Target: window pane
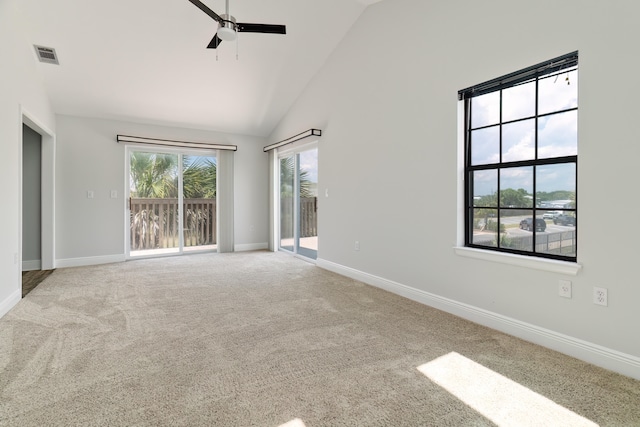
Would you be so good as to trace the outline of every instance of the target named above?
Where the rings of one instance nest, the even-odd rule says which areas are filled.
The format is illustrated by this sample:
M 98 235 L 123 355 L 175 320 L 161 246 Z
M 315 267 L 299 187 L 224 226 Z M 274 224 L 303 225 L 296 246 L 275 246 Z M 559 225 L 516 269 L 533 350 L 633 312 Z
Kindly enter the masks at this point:
M 497 207 L 497 199 L 496 195 L 497 189 L 497 170 L 482 170 L 482 171 L 473 171 L 473 205 L 476 207 Z
M 471 133 L 471 159 L 472 165 L 487 164 L 495 163 L 499 162 L 499 126 L 473 131 Z
M 472 214 L 472 243 L 475 244 L 485 246 L 496 247 L 498 235 L 497 226 L 497 209 L 473 209 Z
M 539 118 L 538 123 L 538 158 L 549 158 L 572 155 L 577 155 L 577 110 L 564 113 L 556 114 Z
M 130 155 L 130 202 L 131 206 L 130 225 L 130 256 L 136 256 L 163 253 L 174 253 L 180 251 L 180 237 L 181 229 L 179 221 L 180 206 L 178 202 L 179 185 L 178 180 L 178 170 L 179 156 L 175 154 L 165 154 L 161 153 L 132 151 Z
M 472 98 L 471 103 L 471 127 L 475 128 L 499 123 L 500 117 L 500 92 L 493 92 L 488 94 Z
M 536 252 L 576 257 L 576 216 L 574 211 L 554 211 L 552 219 L 548 219 L 548 214 L 546 221 L 548 225 L 545 233 L 541 235 L 537 235 Z
M 318 148 L 304 151 L 299 154 L 299 209 L 298 216 L 299 238 L 298 253 L 306 257 L 313 259 L 317 259 L 318 239 L 317 227 L 318 183 Z
M 531 117 L 535 115 L 535 82 L 532 82 L 523 84 L 506 89 L 503 90 L 502 99 L 502 121 L 504 122 L 523 118 L 527 117 Z
M 295 160 L 294 155 L 280 159 L 280 247 L 290 251 L 294 251 L 294 202 Z
M 518 167 L 514 168 L 506 168 L 500 170 L 500 206 L 514 208 L 527 208 L 533 206 L 533 167 Z
M 532 220 L 534 213 L 530 210 L 522 210 L 518 211 L 508 210 L 501 210 L 501 218 L 505 227 L 506 232 L 501 239 L 501 247 L 509 249 L 531 252 L 533 249 L 533 241 L 532 232 L 528 231 L 529 227 L 534 228 Z
M 545 78 L 539 80 L 539 103 L 538 114 L 545 114 L 566 109 L 578 107 L 577 93 L 578 83 L 578 74 L 576 69 L 567 73 L 558 74 Z
M 216 195 L 217 161 L 215 156 L 194 156 L 184 155 L 183 160 L 183 234 L 184 250 L 215 249 L 217 244 L 216 227 Z
M 538 166 L 536 171 L 537 202 L 539 207 L 544 208 L 554 208 L 559 211 L 562 208 L 575 208 L 576 174 L 576 163 L 564 163 L 562 164 Z
M 532 119 L 508 124 L 503 126 L 502 162 L 525 160 L 531 160 L 535 158 L 535 120 Z

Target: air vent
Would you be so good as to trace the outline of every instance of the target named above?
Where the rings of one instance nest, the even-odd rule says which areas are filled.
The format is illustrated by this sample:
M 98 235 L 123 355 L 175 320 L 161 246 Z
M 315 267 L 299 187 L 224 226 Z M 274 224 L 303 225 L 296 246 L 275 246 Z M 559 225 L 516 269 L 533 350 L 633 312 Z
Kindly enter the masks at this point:
M 38 58 L 40 62 L 54 64 L 59 65 L 59 64 L 55 49 L 47 47 L 42 46 L 34 45 Z

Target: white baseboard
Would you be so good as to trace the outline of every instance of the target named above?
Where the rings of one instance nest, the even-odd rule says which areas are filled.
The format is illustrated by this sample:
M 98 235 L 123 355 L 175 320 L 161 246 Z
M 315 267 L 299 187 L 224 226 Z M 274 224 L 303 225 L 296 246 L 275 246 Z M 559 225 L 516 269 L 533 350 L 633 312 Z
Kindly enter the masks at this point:
M 41 260 L 28 260 L 30 261 L 23 260 L 22 263 L 22 271 L 30 271 L 41 270 L 42 266 Z
M 268 249 L 268 244 L 269 243 L 265 242 L 264 243 L 242 244 L 238 244 L 234 245 L 234 251 L 238 252 L 249 251 L 260 250 L 264 250 Z
M 0 302 L 0 318 L 6 314 L 21 300 L 22 296 L 22 289 L 20 288 L 15 291 L 7 298 L 3 301 Z
M 117 254 L 115 255 L 110 255 L 90 257 L 74 258 L 64 259 L 60 259 L 56 260 L 55 267 L 58 268 L 76 267 L 103 264 L 113 263 L 124 262 L 126 259 L 124 254 Z
M 318 259 L 316 264 L 319 267 L 388 291 L 415 301 L 441 310 L 471 321 L 557 351 L 604 368 L 611 370 L 636 379 L 640 379 L 640 358 L 531 324 L 463 303 L 436 295 L 326 260 Z

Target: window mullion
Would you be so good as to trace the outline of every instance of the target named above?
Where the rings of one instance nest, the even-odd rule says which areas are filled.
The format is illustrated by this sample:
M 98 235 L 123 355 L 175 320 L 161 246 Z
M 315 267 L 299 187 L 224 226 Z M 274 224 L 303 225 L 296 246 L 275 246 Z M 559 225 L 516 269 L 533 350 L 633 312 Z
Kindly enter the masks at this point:
M 472 199 L 473 191 L 473 173 L 469 171 L 468 167 L 471 163 L 471 118 L 472 112 L 471 103 L 471 99 L 467 99 L 463 101 L 464 103 L 464 124 L 465 128 L 464 137 L 464 159 L 465 163 L 464 178 L 466 183 L 464 190 L 465 209 L 464 214 L 465 222 L 464 226 L 465 238 L 465 244 L 467 245 L 473 242 L 472 235 L 473 230 L 472 223 L 474 203 Z
M 535 96 L 534 100 L 535 104 L 534 109 L 535 114 L 534 123 L 534 153 L 535 163 L 533 166 L 533 179 L 532 186 L 533 184 L 532 214 L 534 229 L 532 240 L 533 245 L 532 252 L 537 254 L 537 234 L 536 230 L 537 208 L 537 161 L 539 160 L 538 145 L 539 115 L 538 117 L 539 109 L 539 78 L 536 78 L 535 83 Z

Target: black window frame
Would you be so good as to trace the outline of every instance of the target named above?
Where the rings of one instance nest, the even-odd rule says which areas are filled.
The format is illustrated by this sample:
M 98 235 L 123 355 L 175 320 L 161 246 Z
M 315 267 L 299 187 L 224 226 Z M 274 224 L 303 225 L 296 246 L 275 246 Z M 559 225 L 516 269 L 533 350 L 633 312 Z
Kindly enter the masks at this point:
M 570 53 L 460 91 L 457 98 L 464 103 L 464 190 L 465 246 L 480 249 L 548 259 L 577 262 L 578 198 L 578 155 L 574 155 L 546 158 L 538 158 L 538 119 L 572 111 L 578 111 L 578 107 L 538 114 L 539 80 L 578 69 L 578 51 Z M 510 209 L 524 209 L 501 206 L 500 199 L 500 171 L 506 168 L 521 167 L 533 167 L 533 198 L 531 208 L 523 208 L 532 211 L 533 218 L 537 218 L 536 212 L 552 210 L 547 207 L 537 207 L 536 168 L 540 166 L 553 165 L 555 164 L 575 164 L 575 198 L 573 207 L 556 208 L 567 213 L 572 211 L 575 219 L 574 240 L 574 250 L 572 255 L 557 254 L 546 252 L 536 252 L 537 247 L 536 243 L 537 231 L 532 233 L 533 242 L 531 251 L 502 247 L 500 241 L 500 229 L 496 230 L 497 237 L 496 246 L 490 246 L 473 243 L 473 211 L 479 207 L 474 205 L 474 172 L 481 170 L 495 170 L 497 174 L 496 205 L 487 208 L 496 210 L 498 228 L 501 223 L 501 212 Z M 534 158 L 530 160 L 506 161 L 502 160 L 503 134 L 502 129 L 504 125 L 535 119 L 534 131 L 535 135 L 534 145 L 535 153 Z M 535 111 L 533 115 L 503 122 L 502 91 L 527 82 L 535 81 Z M 471 139 L 472 131 L 494 127 L 499 126 L 499 161 L 495 163 L 472 165 Z M 472 128 L 472 98 L 498 91 L 500 91 L 499 122 Z

